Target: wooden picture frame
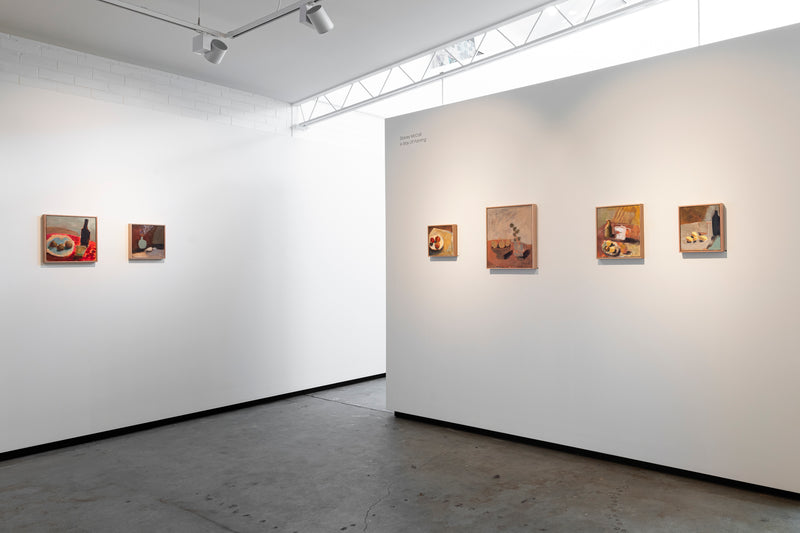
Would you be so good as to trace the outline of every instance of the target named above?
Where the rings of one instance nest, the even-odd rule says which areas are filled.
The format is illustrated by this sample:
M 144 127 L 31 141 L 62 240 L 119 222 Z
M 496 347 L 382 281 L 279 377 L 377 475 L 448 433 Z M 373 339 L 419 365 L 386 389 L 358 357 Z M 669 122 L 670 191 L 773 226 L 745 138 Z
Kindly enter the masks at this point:
M 726 218 L 725 207 L 723 203 L 704 204 L 679 207 L 678 221 L 679 239 L 679 252 L 684 253 L 721 253 L 726 251 Z
M 441 257 L 457 257 L 458 253 L 457 245 L 458 243 L 457 224 L 449 224 L 447 225 L 429 225 L 427 233 L 428 249 L 428 256 L 432 258 Z
M 98 222 L 97 217 L 91 216 L 49 215 L 45 213 L 42 217 L 42 260 L 43 264 L 81 263 L 85 264 L 98 262 L 98 242 L 97 238 Z
M 522 204 L 508 206 L 486 207 L 486 261 L 488 269 L 538 269 L 537 204 Z
M 644 213 L 643 204 L 630 204 L 624 205 L 596 207 L 596 258 L 601 259 L 641 259 L 645 258 L 644 237 Z
M 165 259 L 165 225 L 141 224 L 128 224 L 128 260 L 161 260 Z

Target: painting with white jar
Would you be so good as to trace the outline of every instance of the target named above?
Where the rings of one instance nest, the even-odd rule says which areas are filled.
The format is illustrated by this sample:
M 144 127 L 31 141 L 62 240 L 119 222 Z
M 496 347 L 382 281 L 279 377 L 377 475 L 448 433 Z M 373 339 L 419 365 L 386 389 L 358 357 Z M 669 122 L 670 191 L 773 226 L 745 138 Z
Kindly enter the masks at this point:
M 131 260 L 163 260 L 165 257 L 165 225 L 134 224 L 129 224 L 129 237 L 128 258 Z

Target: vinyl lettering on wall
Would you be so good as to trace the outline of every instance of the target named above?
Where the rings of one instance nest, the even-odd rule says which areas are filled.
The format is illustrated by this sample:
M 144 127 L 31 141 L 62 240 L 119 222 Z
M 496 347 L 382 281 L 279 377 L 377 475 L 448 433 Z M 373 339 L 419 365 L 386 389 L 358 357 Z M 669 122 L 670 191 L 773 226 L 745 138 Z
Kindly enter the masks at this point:
M 407 146 L 422 143 L 426 143 L 428 139 L 424 136 L 422 132 L 417 132 L 407 135 L 401 135 L 399 139 L 400 141 L 400 146 Z

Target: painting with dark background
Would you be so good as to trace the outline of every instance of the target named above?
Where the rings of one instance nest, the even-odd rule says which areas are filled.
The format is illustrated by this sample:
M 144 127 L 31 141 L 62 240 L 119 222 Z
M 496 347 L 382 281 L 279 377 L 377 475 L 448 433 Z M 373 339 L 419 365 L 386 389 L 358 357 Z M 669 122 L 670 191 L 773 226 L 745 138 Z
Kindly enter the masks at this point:
M 165 258 L 165 225 L 129 224 L 129 240 L 128 257 L 132 260 L 160 260 Z

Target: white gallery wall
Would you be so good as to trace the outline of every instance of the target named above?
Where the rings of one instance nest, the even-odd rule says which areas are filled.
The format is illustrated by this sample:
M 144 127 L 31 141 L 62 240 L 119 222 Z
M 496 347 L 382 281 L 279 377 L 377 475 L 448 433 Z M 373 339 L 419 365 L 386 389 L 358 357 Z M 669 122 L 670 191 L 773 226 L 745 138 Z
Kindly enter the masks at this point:
M 308 132 L 305 140 L 282 133 L 239 127 L 13 83 L 0 83 L 0 166 L 1 170 L 0 223 L 5 230 L 0 275 L 0 448 L 2 452 L 382 373 L 385 369 L 385 286 L 383 121 L 363 118 L 351 137 L 339 130 L 334 141 Z M 41 214 L 98 216 L 99 261 L 90 265 L 41 265 Z M 127 226 L 130 222 L 166 225 L 166 260 L 159 262 L 127 261 Z
M 791 491 L 800 492 L 800 386 L 797 266 L 800 254 L 792 239 L 800 190 L 800 101 L 797 96 L 800 85 L 800 27 L 795 26 L 395 118 L 386 124 L 387 308 L 388 408 L 397 411 Z M 486 270 L 485 254 L 485 207 L 525 203 L 538 204 L 539 270 L 531 271 Z M 643 202 L 646 259 L 601 261 L 595 258 L 595 207 Z M 728 253 L 683 255 L 678 252 L 678 206 L 719 202 L 727 206 Z M 427 225 L 458 224 L 458 259 L 433 261 L 426 254 Z

